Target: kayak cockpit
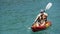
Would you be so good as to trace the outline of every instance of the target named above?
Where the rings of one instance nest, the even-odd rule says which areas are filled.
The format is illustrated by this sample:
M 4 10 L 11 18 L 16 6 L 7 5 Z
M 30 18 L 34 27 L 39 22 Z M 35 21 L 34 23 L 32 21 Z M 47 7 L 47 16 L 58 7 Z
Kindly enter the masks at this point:
M 49 27 L 50 25 L 51 27 L 51 23 L 52 22 L 48 21 L 44 24 L 46 25 L 41 26 L 41 24 L 37 23 L 37 22 L 33 24 L 31 28 L 33 32 L 40 31 L 45 29 Z

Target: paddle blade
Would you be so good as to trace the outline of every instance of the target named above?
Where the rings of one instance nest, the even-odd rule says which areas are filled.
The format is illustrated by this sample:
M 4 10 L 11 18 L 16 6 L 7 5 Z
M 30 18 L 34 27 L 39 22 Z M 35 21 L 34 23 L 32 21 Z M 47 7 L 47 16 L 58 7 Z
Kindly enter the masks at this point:
M 50 9 L 52 5 L 52 3 L 48 3 L 45 9 L 46 10 Z

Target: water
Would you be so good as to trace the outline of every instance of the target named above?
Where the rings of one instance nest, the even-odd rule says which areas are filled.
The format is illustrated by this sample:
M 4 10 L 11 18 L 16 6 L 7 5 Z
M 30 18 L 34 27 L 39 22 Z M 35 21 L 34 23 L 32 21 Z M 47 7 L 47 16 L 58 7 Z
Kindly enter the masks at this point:
M 60 20 L 60 0 L 0 0 L 0 34 L 60 34 L 60 22 L 59 24 Z M 47 10 L 46 12 L 49 14 L 48 19 L 49 20 L 52 22 L 52 26 L 49 28 L 45 30 L 37 32 L 32 32 L 32 30 L 30 28 L 34 21 L 34 20 L 39 12 L 41 10 L 39 9 L 44 9 L 48 2 L 52 2 L 53 3 L 53 7 L 52 5 L 51 9 Z

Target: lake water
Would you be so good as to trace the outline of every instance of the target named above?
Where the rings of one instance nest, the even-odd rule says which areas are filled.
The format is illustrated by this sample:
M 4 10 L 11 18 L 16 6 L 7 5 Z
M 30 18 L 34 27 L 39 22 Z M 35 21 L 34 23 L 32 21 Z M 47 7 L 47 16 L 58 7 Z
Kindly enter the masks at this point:
M 60 34 L 60 0 L 0 0 L 0 34 Z M 48 20 L 52 22 L 52 26 L 45 30 L 37 32 L 32 32 L 32 30 L 30 28 L 34 21 L 36 17 L 42 8 L 43 10 L 50 1 L 51 3 L 52 1 L 53 5 L 50 9 L 46 11 L 49 15 L 48 18 Z

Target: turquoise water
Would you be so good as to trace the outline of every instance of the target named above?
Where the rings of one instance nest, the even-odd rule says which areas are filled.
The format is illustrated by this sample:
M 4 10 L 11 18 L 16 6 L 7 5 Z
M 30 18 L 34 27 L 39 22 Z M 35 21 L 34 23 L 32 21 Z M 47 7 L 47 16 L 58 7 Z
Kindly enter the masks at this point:
M 60 20 L 60 0 L 0 0 L 0 34 L 60 34 L 60 22 L 59 24 Z M 37 32 L 32 32 L 32 30 L 30 28 L 34 21 L 34 20 L 39 12 L 41 10 L 39 9 L 44 9 L 48 2 L 52 2 L 53 4 L 53 5 L 49 10 L 45 11 L 49 14 L 48 19 L 49 20 L 52 22 L 52 26 L 49 28 L 45 30 Z

